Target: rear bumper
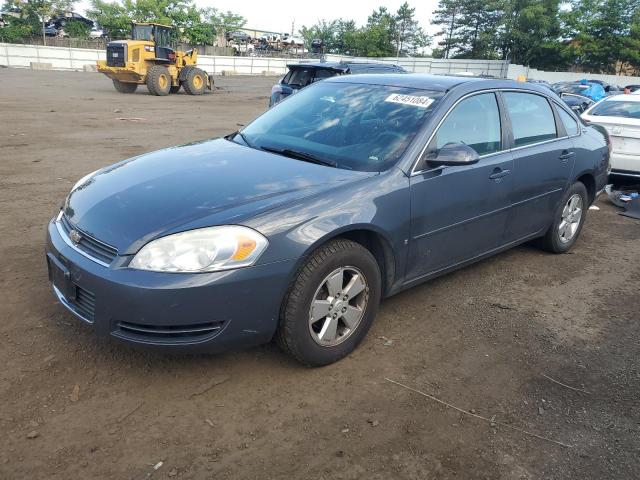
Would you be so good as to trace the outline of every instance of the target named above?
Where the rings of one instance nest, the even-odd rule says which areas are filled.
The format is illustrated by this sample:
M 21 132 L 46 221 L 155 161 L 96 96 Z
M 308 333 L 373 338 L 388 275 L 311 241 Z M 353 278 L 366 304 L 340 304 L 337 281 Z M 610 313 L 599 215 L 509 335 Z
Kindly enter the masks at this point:
M 49 222 L 46 247 L 49 264 L 56 263 L 49 270 L 63 268 L 69 281 L 64 286 L 52 284 L 54 294 L 64 307 L 92 328 L 97 335 L 114 338 L 133 344 L 179 351 L 213 353 L 270 342 L 277 326 L 281 301 L 287 289 L 295 264 L 292 260 L 222 272 L 199 274 L 184 274 L 148 272 L 125 268 L 105 267 L 85 257 L 65 242 L 53 221 Z M 50 275 L 50 281 L 61 283 L 60 276 Z
M 611 173 L 613 174 L 633 176 L 640 176 L 640 151 L 636 154 L 628 154 L 613 152 L 610 157 Z

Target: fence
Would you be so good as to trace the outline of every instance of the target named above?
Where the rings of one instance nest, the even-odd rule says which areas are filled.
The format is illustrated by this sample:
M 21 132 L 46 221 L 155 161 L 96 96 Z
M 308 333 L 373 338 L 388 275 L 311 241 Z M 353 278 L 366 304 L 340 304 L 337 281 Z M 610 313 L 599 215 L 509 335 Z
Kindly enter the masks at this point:
M 36 45 L 6 44 L 0 43 L 0 66 L 29 68 L 32 62 L 50 64 L 52 69 L 61 70 L 83 70 L 86 65 L 95 65 L 97 60 L 106 60 L 106 50 L 53 47 Z M 281 58 L 274 58 L 222 56 L 214 56 L 200 55 L 198 59 L 198 65 L 210 74 L 222 74 L 226 72 L 244 75 L 262 75 L 266 74 L 279 75 L 286 73 L 286 65 L 292 60 Z
M 442 59 L 425 58 L 419 57 L 413 58 L 399 57 L 401 58 L 391 57 L 376 58 L 358 57 L 350 57 L 335 55 L 326 55 L 327 60 L 334 61 L 347 60 L 354 61 L 379 62 L 398 65 L 413 73 L 450 74 L 471 73 L 478 75 L 488 75 L 503 78 L 507 77 L 508 66 L 508 62 L 500 60 Z
M 598 79 L 617 85 L 640 84 L 640 77 L 607 75 L 567 72 L 545 72 L 498 60 L 433 59 L 429 58 L 359 58 L 328 55 L 327 61 L 350 60 L 399 64 L 412 73 L 453 74 L 467 73 L 515 79 L 521 76 L 553 82 L 578 80 L 584 78 Z M 81 70 L 87 65 L 95 65 L 96 60 L 105 60 L 105 51 L 101 49 L 88 49 L 0 43 L 0 65 L 14 67 L 30 67 L 32 62 L 51 64 L 52 69 L 65 70 Z M 232 73 L 242 75 L 283 75 L 287 70 L 286 65 L 290 63 L 309 61 L 289 58 L 224 56 L 218 55 L 199 55 L 198 60 L 199 66 L 209 73 L 214 74 Z
M 634 84 L 640 84 L 640 77 L 615 75 L 594 74 L 574 72 L 548 72 L 514 64 L 510 64 L 508 68 L 507 78 L 516 79 L 521 76 L 530 79 L 544 80 L 552 84 L 557 82 L 568 81 L 578 81 L 582 79 L 595 79 L 617 85 L 624 86 Z

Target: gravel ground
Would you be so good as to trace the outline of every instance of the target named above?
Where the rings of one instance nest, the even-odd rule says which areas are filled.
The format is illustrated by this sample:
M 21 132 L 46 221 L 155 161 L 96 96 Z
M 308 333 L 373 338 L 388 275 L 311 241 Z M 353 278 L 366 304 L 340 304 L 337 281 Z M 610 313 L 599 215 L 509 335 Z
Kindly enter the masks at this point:
M 127 157 L 171 145 L 218 136 L 236 129 L 265 109 L 272 78 L 225 77 L 215 82 L 222 89 L 199 98 L 180 94 L 162 98 L 148 96 L 144 89 L 133 95 L 117 95 L 107 79 L 96 74 L 0 69 L 0 341 L 0 479 L 142 478 L 229 479 L 305 478 L 310 479 L 637 479 L 640 462 L 640 222 L 617 215 L 616 209 L 602 196 L 589 214 L 581 237 L 571 254 L 553 256 L 526 245 L 387 299 L 368 338 L 352 356 L 332 366 L 312 370 L 299 367 L 271 345 L 220 356 L 170 356 L 140 352 L 118 344 L 99 342 L 55 301 L 49 289 L 43 252 L 45 227 L 73 183 L 84 174 Z M 390 378 L 494 422 L 464 414 L 385 380 Z

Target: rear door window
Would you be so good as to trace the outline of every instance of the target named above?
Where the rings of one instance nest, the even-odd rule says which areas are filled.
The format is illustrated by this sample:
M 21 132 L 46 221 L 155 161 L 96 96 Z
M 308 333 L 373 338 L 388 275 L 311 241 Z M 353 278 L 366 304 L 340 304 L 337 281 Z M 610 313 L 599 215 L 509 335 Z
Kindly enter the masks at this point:
M 543 96 L 528 93 L 512 92 L 505 92 L 504 97 L 508 113 L 511 121 L 515 147 L 525 146 L 557 138 L 557 133 L 555 119 L 549 103 Z
M 501 151 L 501 129 L 500 116 L 496 98 L 494 93 L 486 93 L 472 96 L 461 101 L 448 115 L 440 126 L 429 147 L 429 151 L 438 151 L 448 143 L 463 143 L 475 150 L 481 156 Z
M 560 107 L 556 107 L 560 118 L 564 126 L 568 136 L 578 135 L 579 129 L 577 122 L 570 114 Z

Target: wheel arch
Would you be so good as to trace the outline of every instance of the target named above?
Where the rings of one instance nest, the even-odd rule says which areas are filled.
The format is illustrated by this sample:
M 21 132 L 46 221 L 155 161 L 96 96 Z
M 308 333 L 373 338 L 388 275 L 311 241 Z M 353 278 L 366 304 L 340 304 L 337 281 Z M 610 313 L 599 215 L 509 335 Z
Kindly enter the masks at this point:
M 299 264 L 295 270 L 297 272 L 304 264 L 309 256 L 316 250 L 331 241 L 340 238 L 350 240 L 361 245 L 373 255 L 377 262 L 380 269 L 382 282 L 382 297 L 388 296 L 396 279 L 396 256 L 389 240 L 385 234 L 371 225 L 361 225 L 353 224 L 330 232 L 318 239 L 309 246 L 304 254 L 300 259 Z
M 594 175 L 590 172 L 584 172 L 578 176 L 574 181 L 582 183 L 585 187 L 587 191 L 588 197 L 588 204 L 591 205 L 595 201 L 596 193 L 596 183 Z

